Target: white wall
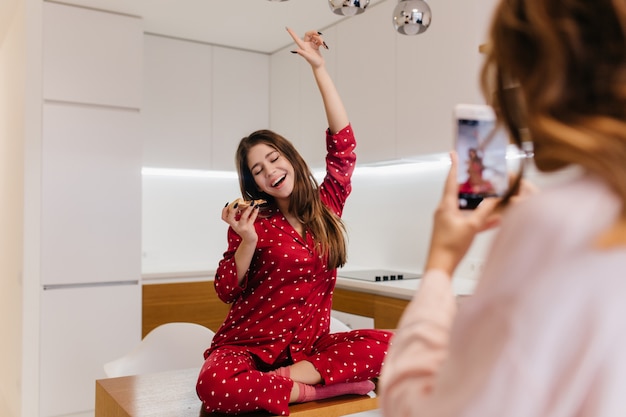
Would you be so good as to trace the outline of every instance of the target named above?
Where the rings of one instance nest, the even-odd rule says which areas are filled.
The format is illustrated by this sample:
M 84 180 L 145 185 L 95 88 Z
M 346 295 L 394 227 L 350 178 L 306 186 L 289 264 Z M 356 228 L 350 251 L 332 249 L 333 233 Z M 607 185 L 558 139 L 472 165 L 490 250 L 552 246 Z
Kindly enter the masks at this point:
M 353 191 L 346 203 L 343 218 L 348 230 L 349 249 L 347 269 L 389 269 L 413 272 L 422 272 L 431 234 L 433 214 L 441 196 L 443 184 L 449 168 L 449 161 L 446 154 L 431 154 L 418 158 L 417 162 L 388 166 L 358 166 L 352 179 Z M 238 184 L 233 172 L 225 178 L 212 178 L 210 173 L 197 171 L 195 176 L 181 176 L 181 171 L 160 175 L 143 175 L 143 233 L 144 255 L 142 267 L 144 273 L 172 275 L 181 272 L 206 272 L 197 276 L 211 276 L 227 247 L 226 233 L 227 225 L 220 218 L 223 205 L 239 196 Z M 456 276 L 473 279 L 479 275 L 496 229 L 478 235 L 456 272 Z M 524 177 L 540 187 L 548 186 L 569 176 L 568 172 L 548 175 L 539 173 L 529 164 Z M 509 158 L 509 170 L 516 173 L 519 160 Z M 321 173 L 315 173 L 319 181 Z
M 368 168 L 357 172 L 353 179 L 353 191 L 345 207 L 344 217 L 349 233 L 349 258 L 347 266 L 358 268 L 392 269 L 411 272 L 418 272 L 422 270 L 424 256 L 430 236 L 432 215 L 441 194 L 442 185 L 450 163 L 435 160 L 434 161 L 376 168 Z
M 15 17 L 17 8 L 20 2 L 19 0 L 3 0 L 0 4 L 0 45 L 1 43 L 7 33 L 13 25 L 13 21 Z
M 0 116 L 0 242 L 0 333 L 2 340 L 0 347 L 0 415 L 12 417 L 21 416 L 33 416 L 38 414 L 39 318 L 39 272 L 40 166 L 42 71 L 42 2 L 38 0 L 17 0 L 1 3 L 0 9 Z
M 0 345 L 0 416 L 17 416 L 20 411 L 20 390 L 22 323 L 21 267 L 23 235 L 22 231 L 23 217 L 24 119 L 24 95 L 25 45 L 24 8 L 22 3 L 15 3 L 16 8 L 6 11 L 12 13 L 1 17 L 7 23 L 5 32 L 0 33 L 0 218 L 0 297 L 0 333 L 2 341 Z
M 353 177 L 353 191 L 346 204 L 343 217 L 349 233 L 349 257 L 347 267 L 354 269 L 370 268 L 377 269 L 386 268 L 418 272 L 422 270 L 430 236 L 432 215 L 441 195 L 442 185 L 449 167 L 444 155 L 436 154 L 416 163 L 381 167 L 358 167 Z M 233 172 L 228 178 L 211 178 L 208 173 L 196 172 L 196 177 L 173 175 L 143 175 L 143 272 L 148 274 L 177 272 L 214 271 L 227 246 L 226 234 L 227 226 L 220 218 L 223 205 L 239 196 L 238 184 Z M 481 236 L 469 256 L 473 260 L 482 261 L 490 236 Z M 461 272 L 468 272 L 462 264 Z
M 226 235 L 227 225 L 221 219 L 221 211 L 226 203 L 232 201 L 240 196 L 238 185 L 234 172 L 224 178 L 201 176 L 198 171 L 196 177 L 171 175 L 144 175 L 142 199 L 143 208 L 142 223 L 142 273 L 147 274 L 169 272 L 207 271 L 214 270 L 223 253 L 226 249 Z

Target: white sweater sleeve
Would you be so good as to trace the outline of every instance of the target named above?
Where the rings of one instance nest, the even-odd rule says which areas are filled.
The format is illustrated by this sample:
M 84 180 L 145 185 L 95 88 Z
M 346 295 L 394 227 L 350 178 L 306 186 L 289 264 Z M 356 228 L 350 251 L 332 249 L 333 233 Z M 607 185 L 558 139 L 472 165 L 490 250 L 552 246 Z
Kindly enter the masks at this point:
M 397 417 L 421 415 L 419 404 L 427 399 L 432 389 L 434 380 L 442 363 L 447 356 L 450 327 L 456 313 L 456 305 L 450 277 L 444 272 L 437 270 L 426 271 L 421 281 L 418 291 L 407 307 L 400 321 L 384 364 L 380 382 L 380 405 L 384 415 Z

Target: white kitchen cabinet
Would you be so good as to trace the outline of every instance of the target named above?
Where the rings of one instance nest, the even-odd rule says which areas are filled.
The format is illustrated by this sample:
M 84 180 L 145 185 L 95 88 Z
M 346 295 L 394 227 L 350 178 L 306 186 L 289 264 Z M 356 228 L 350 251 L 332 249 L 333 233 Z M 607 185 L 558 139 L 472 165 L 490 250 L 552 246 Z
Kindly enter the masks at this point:
M 231 170 L 235 169 L 234 161 L 236 149 L 240 139 L 256 130 L 268 128 L 269 120 L 269 55 L 215 46 L 213 46 L 213 67 L 211 73 L 213 89 L 212 94 L 213 102 L 211 148 L 211 168 L 219 170 Z
M 95 380 L 107 377 L 103 370 L 103 364 L 129 352 L 141 340 L 141 286 L 136 284 L 86 287 L 79 286 L 66 288 L 42 290 L 41 296 L 40 385 L 40 416 L 47 417 L 93 412 L 95 405 Z
M 123 109 L 68 105 L 61 103 L 48 103 L 44 105 L 43 128 L 42 223 L 42 284 L 72 284 L 77 283 L 137 280 L 140 274 L 141 230 L 141 144 L 139 136 L 139 112 Z
M 269 127 L 269 55 L 238 50 L 194 42 L 146 34 L 144 57 L 144 99 L 142 108 L 143 166 L 164 168 L 233 170 L 235 149 L 240 139 L 255 130 Z
M 144 76 L 141 118 L 143 146 L 143 165 L 153 167 L 200 169 L 209 169 L 211 157 L 212 93 L 211 77 L 212 65 L 212 46 L 205 44 L 145 34 L 143 72 Z
M 24 343 L 37 343 L 39 372 L 36 381 L 29 382 L 38 389 L 38 416 L 55 416 L 93 413 L 95 380 L 104 376 L 102 369 L 104 363 L 124 354 L 140 341 L 141 333 L 141 182 L 142 148 L 140 125 L 143 35 L 140 19 L 55 3 L 45 2 L 43 10 L 43 89 L 41 99 L 42 117 L 41 137 L 30 167 L 31 172 L 40 172 L 40 183 L 29 191 L 38 194 L 40 204 L 36 235 L 38 243 L 38 337 Z
M 301 97 L 300 66 L 304 64 L 298 60 L 290 51 L 294 48 L 295 43 L 272 54 L 270 60 L 270 87 L 269 106 L 270 110 L 269 125 L 270 128 L 288 139 L 298 148 L 300 143 L 299 138 L 301 125 L 300 121 L 302 116 L 301 105 Z M 303 154 L 306 160 L 307 155 Z
M 45 99 L 52 100 L 138 108 L 141 102 L 141 66 L 143 41 L 142 36 L 142 21 L 138 18 L 48 2 L 44 2 L 43 46 L 44 84 L 43 94 Z
M 104 377 L 102 369 L 103 364 L 129 351 L 141 338 L 141 292 L 140 288 L 141 266 L 141 142 L 139 134 L 139 111 L 130 109 L 47 102 L 43 106 L 41 205 L 41 224 L 40 367 L 40 416 L 60 416 L 93 410 L 95 405 L 94 388 L 95 380 Z
M 442 2 L 431 5 L 433 20 L 428 30 L 420 35 L 412 36 L 396 35 L 396 96 L 395 100 L 398 147 L 397 153 L 399 158 L 403 155 L 416 155 L 450 151 L 453 147 L 454 133 L 452 110 L 456 103 L 484 103 L 479 87 L 479 73 L 482 57 L 478 52 L 478 45 L 485 41 L 482 34 L 486 29 L 488 14 L 483 11 L 487 9 L 473 2 Z
M 359 163 L 389 160 L 396 157 L 395 99 L 396 95 L 395 70 L 395 33 L 391 27 L 390 20 L 395 2 L 385 2 L 368 10 L 364 13 L 345 20 L 337 25 L 337 83 L 350 116 L 357 139 L 357 153 Z

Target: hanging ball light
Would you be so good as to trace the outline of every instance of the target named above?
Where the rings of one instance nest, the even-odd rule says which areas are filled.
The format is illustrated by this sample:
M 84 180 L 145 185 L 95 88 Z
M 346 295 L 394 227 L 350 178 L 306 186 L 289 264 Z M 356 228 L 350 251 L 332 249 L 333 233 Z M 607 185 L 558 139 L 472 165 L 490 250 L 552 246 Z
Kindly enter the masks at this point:
M 336 14 L 344 16 L 352 16 L 364 12 L 369 3 L 370 0 L 328 0 L 330 9 Z
M 429 26 L 431 22 L 431 10 L 425 0 L 399 0 L 398 5 L 395 7 L 393 15 L 393 25 L 396 31 L 404 35 L 415 35 L 424 32 Z

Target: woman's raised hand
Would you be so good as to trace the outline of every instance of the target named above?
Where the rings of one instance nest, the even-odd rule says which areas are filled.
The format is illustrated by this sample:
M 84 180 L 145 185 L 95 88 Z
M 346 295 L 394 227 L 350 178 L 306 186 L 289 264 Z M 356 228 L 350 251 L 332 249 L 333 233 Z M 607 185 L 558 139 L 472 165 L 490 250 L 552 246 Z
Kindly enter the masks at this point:
M 324 59 L 319 50 L 321 47 L 328 48 L 322 37 L 320 32 L 312 30 L 305 33 L 304 37 L 300 38 L 292 29 L 287 27 L 286 29 L 298 47 L 299 48 L 291 52 L 296 53 L 303 57 L 312 67 L 316 68 L 324 64 Z

